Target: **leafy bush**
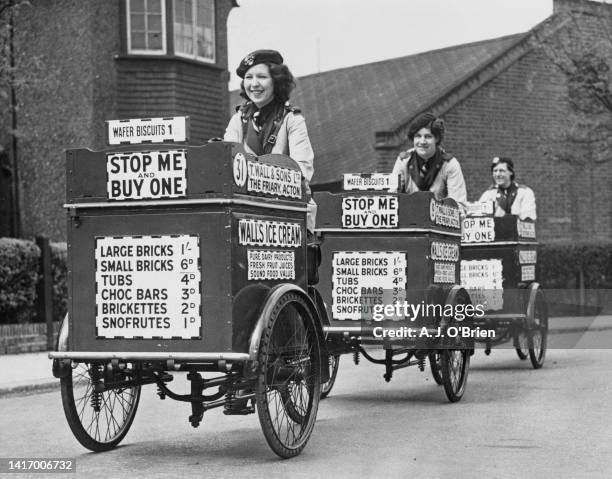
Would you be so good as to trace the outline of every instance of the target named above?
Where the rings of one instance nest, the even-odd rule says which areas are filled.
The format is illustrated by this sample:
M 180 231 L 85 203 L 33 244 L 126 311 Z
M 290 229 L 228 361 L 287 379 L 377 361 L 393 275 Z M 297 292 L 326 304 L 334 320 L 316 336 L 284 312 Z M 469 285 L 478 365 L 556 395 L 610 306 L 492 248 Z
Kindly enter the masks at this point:
M 565 243 L 545 244 L 541 245 L 538 254 L 539 280 L 546 289 L 575 289 L 580 288 L 580 277 L 582 273 L 584 287 L 588 289 L 612 289 L 612 243 L 594 242 L 585 242 L 581 243 Z
M 0 238 L 0 323 L 25 323 L 31 321 L 34 316 L 34 309 L 36 294 L 36 285 L 39 277 L 38 270 L 40 250 L 36 244 L 31 241 L 9 238 Z
M 584 243 L 546 244 L 540 247 L 538 259 L 539 279 L 545 289 L 550 314 L 561 316 L 608 314 L 612 311 L 612 243 L 582 242 Z
M 53 321 L 59 321 L 63 319 L 67 311 L 67 300 L 68 296 L 67 283 L 67 248 L 66 243 L 50 243 L 51 255 L 51 265 L 53 281 Z
M 0 324 L 43 322 L 45 318 L 38 318 L 36 308 L 37 293 L 36 289 L 37 283 L 40 279 L 39 269 L 41 251 L 34 241 L 9 238 L 0 238 Z M 63 318 L 67 310 L 67 269 L 66 265 L 67 255 L 66 243 L 50 243 L 51 257 L 53 320 L 58 321 Z

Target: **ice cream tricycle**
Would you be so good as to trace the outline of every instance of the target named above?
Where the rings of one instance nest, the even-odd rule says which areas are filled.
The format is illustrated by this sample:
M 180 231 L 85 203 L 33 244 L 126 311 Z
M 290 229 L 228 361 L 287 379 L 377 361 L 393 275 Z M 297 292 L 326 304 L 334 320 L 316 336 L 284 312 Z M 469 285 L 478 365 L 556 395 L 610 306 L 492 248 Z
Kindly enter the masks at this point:
M 431 192 L 408 194 L 387 192 L 394 178 L 383 174 L 347 174 L 344 178 L 344 191 L 340 193 L 315 192 L 314 197 L 319 209 L 317 217 L 317 234 L 321 248 L 321 262 L 317 287 L 317 306 L 329 323 L 323 328 L 327 336 L 332 382 L 335 377 L 340 356 L 352 353 L 355 363 L 361 357 L 385 367 L 384 379 L 390 381 L 395 370 L 414 365 L 424 370 L 427 360 L 431 361 L 433 374 L 443 384 L 448 401 L 455 402 L 461 399 L 465 391 L 473 347 L 472 330 L 469 319 L 472 306 L 468 293 L 460 284 L 460 210 L 453 199 L 438 201 Z M 322 390 L 327 395 L 334 384 L 327 382 Z
M 226 415 L 257 413 L 263 433 L 273 452 L 284 458 L 298 455 L 306 445 L 315 424 L 322 382 L 328 381 L 328 361 L 322 322 L 308 292 L 305 194 L 298 165 L 285 155 L 250 156 L 238 144 L 217 142 L 202 146 L 187 145 L 188 121 L 185 117 L 108 121 L 109 148 L 103 151 L 71 150 L 66 153 L 67 180 L 69 312 L 61 327 L 57 351 L 52 353 L 54 374 L 60 379 L 63 406 L 69 426 L 81 445 L 96 452 L 113 448 L 124 438 L 134 419 L 143 385 L 154 384 L 159 396 L 191 404 L 190 423 L 197 428 L 207 410 L 222 407 Z M 186 373 L 190 392 L 181 395 L 171 386 Z
M 471 205 L 463 221 L 462 236 L 461 283 L 468 290 L 473 301 L 482 305 L 486 315 L 474 319 L 474 326 L 494 332 L 494 337 L 475 338 L 484 345 L 487 356 L 493 346 L 511 342 L 521 360 L 530 359 L 533 368 L 538 369 L 543 366 L 546 352 L 548 328 L 548 317 L 546 300 L 537 278 L 537 246 L 535 224 L 532 220 L 522 220 L 514 214 L 494 218 L 492 204 L 478 203 Z

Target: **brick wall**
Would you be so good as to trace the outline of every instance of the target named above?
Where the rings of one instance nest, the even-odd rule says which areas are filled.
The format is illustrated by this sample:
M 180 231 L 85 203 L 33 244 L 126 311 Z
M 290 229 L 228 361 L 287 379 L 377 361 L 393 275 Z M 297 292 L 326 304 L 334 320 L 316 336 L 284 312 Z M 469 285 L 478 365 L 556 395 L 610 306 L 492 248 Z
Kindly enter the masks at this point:
M 28 71 L 33 78 L 26 87 L 18 90 L 18 129 L 22 133 L 18 146 L 23 237 L 44 233 L 56 240 L 64 238 L 65 223 L 62 205 L 65 199 L 64 149 L 85 146 L 94 146 L 95 118 L 105 116 L 112 107 L 112 99 L 108 99 L 106 84 L 112 83 L 112 52 L 118 41 L 116 30 L 116 2 L 57 0 L 50 2 L 38 0 L 22 10 L 15 23 L 16 67 L 23 71 Z
M 474 93 L 455 105 L 442 115 L 448 125 L 444 147 L 461 162 L 468 189 L 468 199 L 474 202 L 491 183 L 490 162 L 494 156 L 508 156 L 514 159 L 516 170 L 516 180 L 531 187 L 535 192 L 538 211 L 538 238 L 543 241 L 608 239 L 612 234 L 612 195 L 608 186 L 612 178 L 612 161 L 590 169 L 572 165 L 551 158 L 557 147 L 559 134 L 570 126 L 567 80 L 541 51 L 536 49 L 529 52 L 490 81 L 480 86 Z M 378 150 L 381 171 L 390 171 L 398 151 L 412 146 L 404 143 L 398 150 Z
M 36 323 L 34 324 L 20 324 L 0 325 L 0 354 L 11 354 L 43 351 L 47 351 L 47 328 L 46 323 Z M 59 322 L 55 322 L 53 326 L 53 344 L 55 344 L 60 324 Z
M 394 166 L 399 152 L 403 149 L 407 149 L 412 147 L 405 144 L 403 148 L 395 149 L 376 149 L 377 161 L 377 171 L 382 172 L 391 172 Z
M 468 187 L 468 198 L 475 201 L 491 183 L 490 162 L 494 156 L 510 156 L 515 162 L 516 180 L 531 187 L 536 195 L 539 220 L 539 238 L 543 240 L 555 238 L 568 233 L 579 234 L 581 225 L 577 209 L 579 193 L 585 186 L 577 183 L 568 165 L 545 158 L 554 134 L 566 127 L 567 93 L 564 79 L 540 52 L 535 51 L 526 55 L 500 75 L 480 88 L 473 95 L 457 105 L 444 115 L 449 129 L 446 142 L 448 149 L 461 160 Z
M 57 241 L 65 240 L 65 214 L 62 206 L 65 200 L 65 149 L 82 147 L 98 149 L 105 147 L 104 121 L 109 119 L 164 115 L 189 115 L 191 119 L 192 142 L 197 143 L 222 134 L 229 117 L 227 58 L 227 16 L 235 4 L 230 0 L 216 0 L 216 27 L 217 63 L 211 66 L 177 59 L 140 59 L 126 60 L 122 52 L 121 26 L 123 21 L 123 1 L 79 0 L 31 0 L 31 6 L 24 8 L 16 21 L 17 69 L 36 72 L 36 80 L 18 91 L 19 114 L 18 128 L 22 134 L 18 144 L 21 212 L 24 237 L 44 234 Z M 4 124 L 6 115 L 0 114 L 0 119 Z
M 117 118 L 130 118 L 186 115 L 190 117 L 191 143 L 201 143 L 214 136 L 221 136 L 227 123 L 228 113 L 227 73 L 219 68 L 182 61 L 167 60 L 125 59 L 118 60 Z
M 217 0 L 215 9 L 216 41 L 216 64 L 208 64 L 171 57 L 163 59 L 138 58 L 123 55 L 117 61 L 117 118 L 129 118 L 186 115 L 190 117 L 191 143 L 200 144 L 212 137 L 222 136 L 229 117 L 229 94 L 227 86 L 229 75 L 227 71 L 227 18 L 234 4 L 229 0 Z

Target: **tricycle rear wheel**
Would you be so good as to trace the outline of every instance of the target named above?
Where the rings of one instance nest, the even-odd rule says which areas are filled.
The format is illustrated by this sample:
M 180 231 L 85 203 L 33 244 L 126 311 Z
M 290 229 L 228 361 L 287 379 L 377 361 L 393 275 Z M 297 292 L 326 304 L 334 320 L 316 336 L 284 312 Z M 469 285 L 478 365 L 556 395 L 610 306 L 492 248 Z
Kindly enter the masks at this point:
M 141 390 L 140 386 L 129 387 L 96 392 L 95 385 L 103 373 L 103 365 L 87 363 L 78 363 L 71 373 L 60 379 L 62 401 L 65 414 L 69 426 L 77 440 L 86 448 L 95 452 L 107 451 L 117 446 L 127 433 L 132 425 L 139 402 Z
M 326 398 L 330 393 L 335 383 L 339 367 L 340 355 L 328 355 L 329 367 L 329 380 L 322 385 L 321 390 L 321 399 Z
M 520 331 L 522 332 L 517 333 L 514 341 L 515 343 L 515 349 L 518 356 L 520 360 L 526 360 L 529 356 L 528 340 L 527 336 L 524 331 Z
M 446 395 L 450 402 L 456 402 L 461 399 L 465 391 L 469 369 L 470 353 L 467 349 L 444 349 L 440 354 L 441 375 Z
M 432 375 L 436 384 L 441 385 L 443 384 L 443 381 L 441 373 L 441 354 L 438 352 L 433 353 L 429 354 L 429 358 L 430 368 Z
M 256 401 L 258 414 L 263 433 L 269 445 L 276 454 L 284 458 L 294 457 L 302 451 L 310 437 L 315 423 L 321 391 L 321 378 L 320 349 L 313 317 L 304 299 L 297 293 L 287 292 L 280 297 L 272 309 L 260 341 L 258 360 L 259 366 L 256 391 Z
M 530 360 L 534 369 L 538 369 L 543 366 L 545 359 L 547 345 L 548 323 L 548 317 L 546 304 L 543 292 L 537 291 L 535 299 L 533 323 L 528 330 L 528 343 Z

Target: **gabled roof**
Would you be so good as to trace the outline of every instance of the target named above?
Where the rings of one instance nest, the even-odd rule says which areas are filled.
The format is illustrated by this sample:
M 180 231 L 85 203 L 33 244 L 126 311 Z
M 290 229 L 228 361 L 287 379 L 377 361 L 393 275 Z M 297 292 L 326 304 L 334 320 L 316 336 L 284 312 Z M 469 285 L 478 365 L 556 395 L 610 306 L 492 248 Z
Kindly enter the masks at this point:
M 376 170 L 375 132 L 396 130 L 408 120 L 435 102 L 443 94 L 450 91 L 484 66 L 523 40 L 527 34 L 523 33 L 489 40 L 460 45 L 403 57 L 304 76 L 297 79 L 297 87 L 292 95 L 291 102 L 302 109 L 315 153 L 315 167 L 314 184 L 324 184 L 339 181 L 344 172 L 371 172 Z M 234 106 L 241 102 L 236 92 L 232 92 L 231 100 Z

